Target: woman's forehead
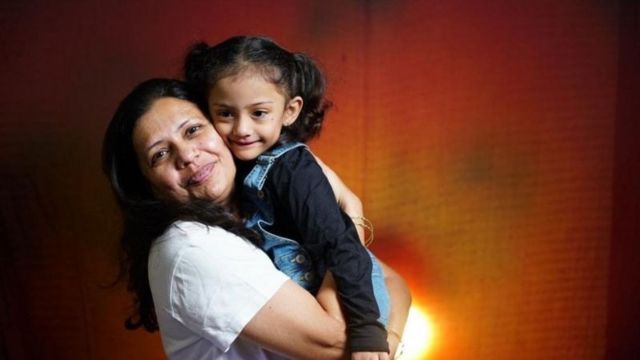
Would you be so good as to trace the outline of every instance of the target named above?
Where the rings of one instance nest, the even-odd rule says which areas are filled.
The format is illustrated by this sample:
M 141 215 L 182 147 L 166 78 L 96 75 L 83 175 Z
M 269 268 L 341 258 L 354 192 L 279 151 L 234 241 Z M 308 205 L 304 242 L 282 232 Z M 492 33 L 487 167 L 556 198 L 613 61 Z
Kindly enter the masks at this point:
M 146 113 L 141 116 L 137 122 L 133 132 L 134 142 L 142 141 L 143 142 L 153 141 L 153 138 L 161 136 L 177 131 L 183 127 L 191 120 L 200 120 L 205 119 L 202 113 L 195 104 L 188 101 L 176 98 L 165 97 L 159 99 L 154 102 Z

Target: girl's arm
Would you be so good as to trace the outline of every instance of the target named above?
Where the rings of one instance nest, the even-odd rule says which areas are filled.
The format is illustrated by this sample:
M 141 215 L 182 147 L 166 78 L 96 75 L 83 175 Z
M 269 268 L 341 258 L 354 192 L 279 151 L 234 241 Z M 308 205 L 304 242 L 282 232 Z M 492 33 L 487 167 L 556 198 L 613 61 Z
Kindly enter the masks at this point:
M 314 155 L 317 162 L 320 166 L 323 172 L 327 178 L 335 195 L 340 208 L 348 215 L 353 218 L 359 217 L 363 217 L 363 205 L 358 196 L 349 189 L 333 170 L 324 163 L 323 163 L 321 159 Z M 364 228 L 360 226 L 355 226 L 361 242 L 364 244 L 365 240 L 365 235 Z
M 387 325 L 389 349 L 390 349 L 390 358 L 393 359 L 401 339 L 403 333 L 412 299 L 408 286 L 402 277 L 390 267 L 378 259 L 384 273 L 385 283 L 389 292 L 391 305 L 388 325 Z M 329 315 L 333 317 L 344 325 L 344 314 L 341 310 L 336 291 L 336 285 L 330 273 L 327 273 L 320 289 L 317 294 L 316 299 Z
M 242 331 L 241 335 L 272 351 L 297 359 L 345 359 L 349 357 L 346 351 L 346 323 L 337 297 L 336 286 L 332 276 L 328 273 L 316 298 L 291 281 L 287 281 L 254 317 Z M 328 179 L 340 206 L 350 216 L 362 216 L 363 209 L 361 200 L 341 181 L 341 179 L 316 156 L 317 160 Z M 364 237 L 364 231 L 361 235 L 358 229 L 361 241 Z
M 387 328 L 390 353 L 392 359 L 396 352 L 401 340 L 406 323 L 412 299 L 408 286 L 402 277 L 390 267 L 378 259 L 384 273 L 385 283 L 390 294 L 391 304 L 389 322 Z M 333 170 L 326 165 L 321 159 L 316 156 L 314 157 L 322 169 L 325 175 L 328 179 L 340 206 L 351 217 L 363 217 L 363 205 L 361 201 L 344 183 Z M 323 285 L 317 295 L 317 299 L 328 312 L 342 321 L 344 321 L 344 314 L 341 313 L 332 276 L 328 274 Z M 356 226 L 361 242 L 364 242 L 364 228 L 360 226 Z

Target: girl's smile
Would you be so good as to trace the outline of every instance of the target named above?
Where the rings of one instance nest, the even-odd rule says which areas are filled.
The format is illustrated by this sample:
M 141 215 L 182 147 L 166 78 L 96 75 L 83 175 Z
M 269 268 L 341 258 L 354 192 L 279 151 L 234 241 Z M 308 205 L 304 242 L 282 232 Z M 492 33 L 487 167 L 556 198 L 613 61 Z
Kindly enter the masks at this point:
M 223 78 L 216 82 L 209 95 L 209 105 L 214 125 L 235 156 L 239 159 L 245 161 L 254 159 L 270 148 L 279 140 L 282 127 L 292 124 L 295 120 L 302 106 L 302 99 L 298 97 L 288 100 L 278 86 L 266 80 L 263 74 L 252 69 L 246 69 L 238 74 Z

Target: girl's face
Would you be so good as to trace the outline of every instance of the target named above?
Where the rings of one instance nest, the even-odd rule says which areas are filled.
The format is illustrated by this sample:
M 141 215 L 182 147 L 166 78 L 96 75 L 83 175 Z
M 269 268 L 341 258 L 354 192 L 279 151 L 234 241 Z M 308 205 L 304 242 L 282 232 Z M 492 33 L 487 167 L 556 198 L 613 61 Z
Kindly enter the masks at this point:
M 166 96 L 155 101 L 150 108 L 138 121 L 134 129 L 133 138 L 134 147 L 142 173 L 149 182 L 153 192 L 159 198 L 185 202 L 191 199 L 202 199 L 214 201 L 221 204 L 228 204 L 233 190 L 234 178 L 236 170 L 231 154 L 212 125 L 196 106 L 188 101 Z
M 217 82 L 210 92 L 208 100 L 212 118 L 215 127 L 235 156 L 239 159 L 245 161 L 254 159 L 267 150 L 278 141 L 282 127 L 292 124 L 296 119 L 302 107 L 302 98 L 298 96 L 288 100 L 278 86 L 268 81 L 258 72 L 248 69 L 238 74 L 223 78 Z

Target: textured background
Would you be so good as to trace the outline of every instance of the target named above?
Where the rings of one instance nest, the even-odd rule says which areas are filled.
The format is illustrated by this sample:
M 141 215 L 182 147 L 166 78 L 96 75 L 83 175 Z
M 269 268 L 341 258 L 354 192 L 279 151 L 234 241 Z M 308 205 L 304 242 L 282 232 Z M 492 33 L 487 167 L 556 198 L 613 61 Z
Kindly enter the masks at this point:
M 310 145 L 365 200 L 366 214 L 376 225 L 375 253 L 408 279 L 416 302 L 426 310 L 436 324 L 437 336 L 430 359 L 583 359 L 622 358 L 640 354 L 640 258 L 639 119 L 639 5 L 633 1 L 389 1 L 134 1 L 20 1 L 0 4 L 0 51 L 3 84 L 0 95 L 0 200 L 2 240 L 0 250 L 0 359 L 67 359 L 163 358 L 159 335 L 125 331 L 122 325 L 130 301 L 123 287 L 103 288 L 114 277 L 118 213 L 98 165 L 102 134 L 119 100 L 138 82 L 154 76 L 178 76 L 186 46 L 199 39 L 216 42 L 239 33 L 267 34 L 288 48 L 307 52 L 321 64 L 329 79 L 329 95 L 335 104 L 321 137 Z

